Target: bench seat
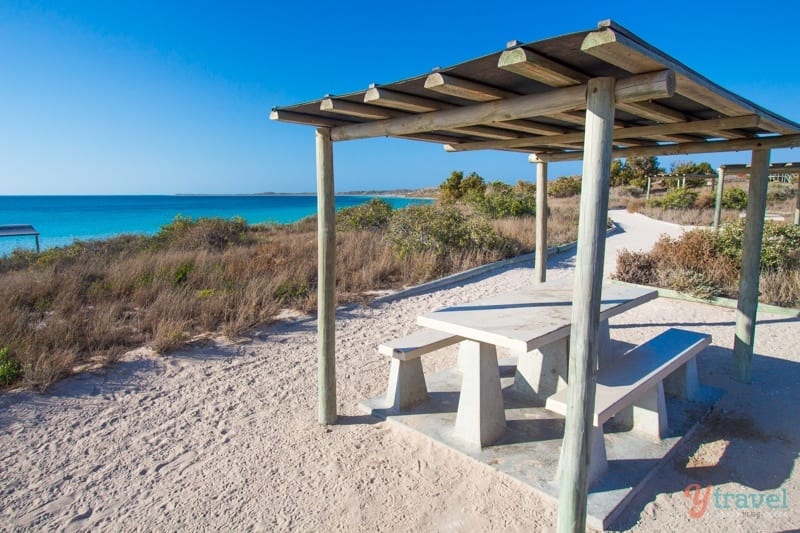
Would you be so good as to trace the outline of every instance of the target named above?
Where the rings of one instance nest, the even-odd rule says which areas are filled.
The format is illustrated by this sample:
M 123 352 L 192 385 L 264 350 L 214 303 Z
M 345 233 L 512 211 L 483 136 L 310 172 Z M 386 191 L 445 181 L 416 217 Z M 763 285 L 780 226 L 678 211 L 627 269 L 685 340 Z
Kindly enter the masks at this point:
M 456 343 L 462 340 L 462 338 L 451 334 L 427 328 L 423 328 L 401 338 L 388 341 L 379 345 L 378 350 L 383 355 L 404 361 L 418 358 L 423 355 L 439 349 Z
M 388 408 L 397 411 L 407 409 L 414 404 L 427 399 L 428 394 L 420 357 L 425 354 L 438 350 L 461 341 L 461 337 L 431 329 L 423 328 L 403 337 L 383 343 L 378 347 L 379 353 L 391 357 L 389 380 L 386 396 L 386 403 Z
M 683 385 L 671 385 L 672 390 L 681 390 L 691 398 L 692 382 L 696 382 L 695 356 L 711 342 L 711 335 L 673 328 L 670 328 L 649 341 L 633 349 L 598 371 L 593 418 L 594 430 L 592 460 L 601 464 L 590 465 L 590 480 L 593 470 L 596 479 L 605 469 L 605 448 L 602 433 L 602 424 L 631 407 L 633 429 L 659 439 L 664 437 L 668 430 L 664 394 L 664 381 L 668 379 L 683 381 Z M 565 416 L 567 408 L 568 387 L 547 398 L 546 408 Z M 599 445 L 603 450 L 595 450 Z

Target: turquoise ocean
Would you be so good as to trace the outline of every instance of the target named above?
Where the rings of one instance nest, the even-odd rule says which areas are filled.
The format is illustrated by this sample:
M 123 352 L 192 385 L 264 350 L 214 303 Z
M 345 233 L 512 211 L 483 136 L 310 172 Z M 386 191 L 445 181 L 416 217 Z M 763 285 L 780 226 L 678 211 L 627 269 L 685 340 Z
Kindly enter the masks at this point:
M 101 239 L 123 234 L 153 234 L 176 216 L 232 218 L 238 216 L 250 223 L 291 223 L 316 213 L 316 195 L 229 195 L 221 196 L 191 195 L 155 196 L 0 196 L 0 225 L 13 224 L 31 224 L 39 231 L 42 249 L 70 244 L 75 240 Z M 34 237 L 0 237 L 0 255 L 8 254 L 17 247 L 35 249 Z M 361 204 L 375 197 L 342 195 L 335 198 L 337 209 Z M 392 197 L 381 197 L 397 209 L 410 205 L 429 202 L 429 200 Z

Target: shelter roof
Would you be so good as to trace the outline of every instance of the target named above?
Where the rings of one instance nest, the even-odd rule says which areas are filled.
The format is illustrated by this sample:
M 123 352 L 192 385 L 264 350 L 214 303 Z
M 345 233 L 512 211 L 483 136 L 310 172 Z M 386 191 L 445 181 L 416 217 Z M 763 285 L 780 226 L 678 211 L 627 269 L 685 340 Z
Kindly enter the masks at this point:
M 800 163 L 796 162 L 777 162 L 769 164 L 769 173 L 780 173 L 778 172 L 789 173 L 800 172 Z M 725 164 L 719 166 L 722 168 L 728 173 L 745 172 L 749 172 L 751 168 L 751 164 Z
M 544 160 L 579 159 L 582 151 L 586 84 L 591 77 L 616 77 L 615 150 L 635 149 L 644 154 L 704 152 L 697 149 L 716 141 L 746 141 L 767 136 L 794 135 L 800 133 L 800 125 L 765 109 L 717 85 L 612 21 L 601 21 L 598 28 L 524 44 L 510 42 L 508 49 L 394 83 L 372 86 L 361 91 L 273 109 L 271 119 L 330 128 L 333 141 L 383 136 L 421 140 L 444 144 L 447 151 L 495 149 L 534 153 Z M 695 148 L 693 152 L 669 151 L 675 146 Z
M 20 236 L 35 235 L 39 236 L 39 232 L 31 225 L 17 224 L 13 224 L 11 225 L 0 225 L 0 237 Z

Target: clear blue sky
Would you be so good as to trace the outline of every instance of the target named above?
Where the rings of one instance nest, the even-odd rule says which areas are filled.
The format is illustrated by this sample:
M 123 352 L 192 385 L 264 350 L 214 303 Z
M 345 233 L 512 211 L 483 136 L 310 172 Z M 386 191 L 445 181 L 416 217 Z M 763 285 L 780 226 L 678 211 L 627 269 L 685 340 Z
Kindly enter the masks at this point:
M 800 36 L 781 21 L 797 21 L 800 11 L 797 2 L 764 0 L 757 3 L 737 1 L 609 2 L 419 2 L 415 0 L 385 4 L 378 2 L 254 2 L 102 1 L 0 2 L 0 194 L 68 194 L 227 193 L 315 190 L 313 128 L 270 122 L 270 108 L 363 89 L 371 82 L 387 83 L 503 49 L 508 40 L 530 41 L 594 27 L 599 20 L 611 18 L 724 87 L 795 121 L 800 121 Z M 488 179 L 532 179 L 534 170 L 523 154 L 491 152 L 446 154 L 438 144 L 381 139 L 338 143 L 335 147 L 336 190 L 414 188 L 440 183 L 453 169 L 478 172 Z M 749 161 L 746 153 L 694 157 L 714 164 Z M 551 176 L 580 172 L 579 163 L 552 164 Z M 774 151 L 772 161 L 800 159 L 800 152 Z

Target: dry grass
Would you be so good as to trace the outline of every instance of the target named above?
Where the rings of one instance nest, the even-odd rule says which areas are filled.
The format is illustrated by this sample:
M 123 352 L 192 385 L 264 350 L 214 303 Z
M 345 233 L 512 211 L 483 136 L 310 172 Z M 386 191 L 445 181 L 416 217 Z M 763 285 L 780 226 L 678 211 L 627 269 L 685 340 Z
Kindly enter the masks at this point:
M 6 306 L 0 317 L 0 343 L 23 368 L 23 385 L 41 389 L 74 370 L 105 364 L 131 348 L 145 344 L 161 353 L 173 350 L 199 334 L 214 332 L 235 336 L 258 324 L 269 323 L 284 308 L 310 313 L 316 310 L 316 222 L 311 218 L 290 226 L 248 226 L 241 222 L 177 220 L 153 238 L 124 236 L 102 241 L 78 242 L 68 247 L 48 250 L 39 255 L 21 252 L 0 259 L 0 297 Z M 339 303 L 367 300 L 366 293 L 411 285 L 534 249 L 534 218 L 495 220 L 494 227 L 506 239 L 499 249 L 450 250 L 447 254 L 423 252 L 402 259 L 394 252 L 384 230 L 340 231 L 337 235 L 337 297 Z M 554 205 L 550 224 L 552 244 L 574 239 L 577 232 L 577 209 Z
M 623 249 L 618 256 L 617 269 L 613 277 L 622 281 L 666 288 L 707 299 L 720 296 L 738 298 L 740 261 L 724 253 L 717 234 L 707 229 L 695 229 L 675 239 L 663 235 L 650 252 L 631 252 Z M 787 256 L 785 266 L 775 269 L 762 268 L 759 300 L 764 303 L 790 307 L 800 307 L 800 272 L 797 261 Z

